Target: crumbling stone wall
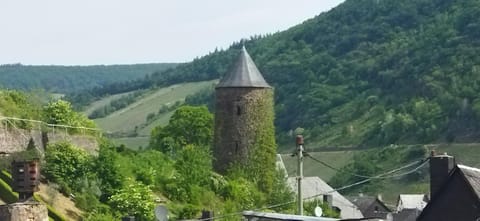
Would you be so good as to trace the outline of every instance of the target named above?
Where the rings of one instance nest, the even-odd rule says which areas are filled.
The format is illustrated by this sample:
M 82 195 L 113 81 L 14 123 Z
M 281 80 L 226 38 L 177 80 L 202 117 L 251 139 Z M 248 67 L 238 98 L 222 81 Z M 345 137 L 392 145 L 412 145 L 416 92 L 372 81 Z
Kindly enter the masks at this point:
M 48 221 L 48 211 L 45 205 L 37 202 L 26 202 L 24 203 L 17 203 L 6 205 L 0 206 L 0 221 Z
M 13 128 L 7 128 L 4 126 L 0 126 L 0 154 L 9 154 L 26 150 L 28 143 L 31 138 L 34 140 L 35 144 L 40 150 L 44 150 L 47 143 L 54 143 L 66 141 L 84 149 L 88 152 L 92 154 L 96 153 L 98 149 L 98 144 L 97 140 L 94 136 L 77 134 L 72 135 L 62 131 L 50 132 L 42 134 L 42 132 L 38 130 L 28 130 Z
M 26 150 L 30 137 L 35 141 L 36 146 L 43 149 L 42 136 L 41 132 L 37 130 L 31 130 L 31 131 L 20 129 L 7 128 L 3 126 L 0 126 L 0 153 L 4 153 L 8 154 L 12 153 L 19 152 Z

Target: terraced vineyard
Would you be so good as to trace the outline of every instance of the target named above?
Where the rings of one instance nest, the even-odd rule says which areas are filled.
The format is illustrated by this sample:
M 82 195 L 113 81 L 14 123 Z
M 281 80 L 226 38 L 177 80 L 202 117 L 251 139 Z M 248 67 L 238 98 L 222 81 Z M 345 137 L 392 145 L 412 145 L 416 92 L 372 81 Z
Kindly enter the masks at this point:
M 117 143 L 123 143 L 128 147 L 135 148 L 139 146 L 146 146 L 151 129 L 156 126 L 167 124 L 170 117 L 175 110 L 172 110 L 160 113 L 159 111 L 162 106 L 170 107 L 177 104 L 184 102 L 186 96 L 196 93 L 215 84 L 217 80 L 195 82 L 172 85 L 168 87 L 154 90 L 147 92 L 136 101 L 124 108 L 114 112 L 103 118 L 95 119 L 95 122 L 108 134 L 115 134 L 114 139 Z M 125 94 L 120 94 L 107 97 L 92 104 L 86 109 L 85 113 L 90 113 L 87 111 L 92 111 L 96 108 L 100 107 Z M 148 115 L 154 115 L 151 121 L 147 121 Z

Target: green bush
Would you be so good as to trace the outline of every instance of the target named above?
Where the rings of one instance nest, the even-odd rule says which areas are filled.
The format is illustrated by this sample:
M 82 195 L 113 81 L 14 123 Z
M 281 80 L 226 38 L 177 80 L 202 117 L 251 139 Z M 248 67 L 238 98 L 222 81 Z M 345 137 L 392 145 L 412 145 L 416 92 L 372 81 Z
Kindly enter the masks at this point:
M 81 194 L 77 194 L 75 198 L 75 206 L 83 210 L 88 212 L 92 211 L 96 209 L 99 203 L 99 202 L 96 196 L 90 193 L 85 193 Z
M 43 170 L 44 175 L 49 179 L 62 185 L 65 194 L 69 194 L 70 190 L 65 187 L 68 187 L 75 191 L 81 191 L 80 181 L 86 177 L 91 176 L 92 157 L 83 150 L 74 146 L 69 143 L 57 143 L 48 146 L 45 155 L 45 161 L 46 163 Z
M 109 203 L 115 211 L 119 211 L 123 215 L 131 215 L 135 216 L 139 221 L 153 220 L 154 203 L 153 194 L 149 187 L 139 182 L 129 180 L 130 183 L 109 198 Z
M 7 203 L 13 203 L 17 201 L 18 199 L 18 194 L 14 193 L 11 188 L 7 183 L 0 179 L 0 198 L 1 198 Z

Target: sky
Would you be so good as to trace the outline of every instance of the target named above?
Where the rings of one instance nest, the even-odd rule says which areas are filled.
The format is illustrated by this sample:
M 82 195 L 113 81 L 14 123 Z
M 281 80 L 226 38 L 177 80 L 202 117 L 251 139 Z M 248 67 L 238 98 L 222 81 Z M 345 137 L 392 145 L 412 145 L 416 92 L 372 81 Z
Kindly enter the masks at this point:
M 258 34 L 273 33 L 287 29 L 334 7 L 344 0 L 186 0 L 17 0 L 0 0 L 0 64 L 8 64 L 17 63 L 37 65 L 74 65 L 117 64 L 172 62 L 186 62 L 202 56 L 218 48 L 228 48 L 232 42 Z

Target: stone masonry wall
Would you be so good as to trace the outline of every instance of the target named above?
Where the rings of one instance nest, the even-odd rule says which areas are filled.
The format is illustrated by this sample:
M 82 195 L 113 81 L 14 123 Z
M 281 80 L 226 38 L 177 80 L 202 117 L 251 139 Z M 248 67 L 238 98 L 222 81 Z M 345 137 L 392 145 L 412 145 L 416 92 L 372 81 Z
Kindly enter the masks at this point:
M 215 170 L 223 174 L 233 162 L 239 162 L 248 163 L 248 155 L 255 139 L 257 128 L 253 128 L 257 124 L 252 120 L 261 120 L 263 115 L 268 112 L 273 111 L 273 108 L 266 104 L 270 104 L 273 97 L 272 88 L 217 88 L 216 93 L 215 122 L 214 141 L 214 149 L 213 151 L 215 159 L 214 166 Z
M 42 132 L 38 130 L 28 130 L 13 128 L 5 128 L 4 126 L 0 126 L 0 154 L 9 154 L 26 150 L 30 138 L 34 138 L 33 139 L 38 149 L 43 150 L 46 144 L 43 142 L 53 143 L 66 141 L 70 142 L 76 146 L 80 147 L 84 149 L 88 152 L 92 154 L 96 153 L 98 149 L 98 144 L 96 138 L 92 136 L 86 135 L 70 135 L 63 131 L 50 132 L 46 134 L 46 139 L 42 137 Z
M 0 221 L 48 221 L 48 211 L 45 205 L 41 204 L 37 202 L 28 202 L 24 203 L 17 203 L 6 205 L 0 206 Z

